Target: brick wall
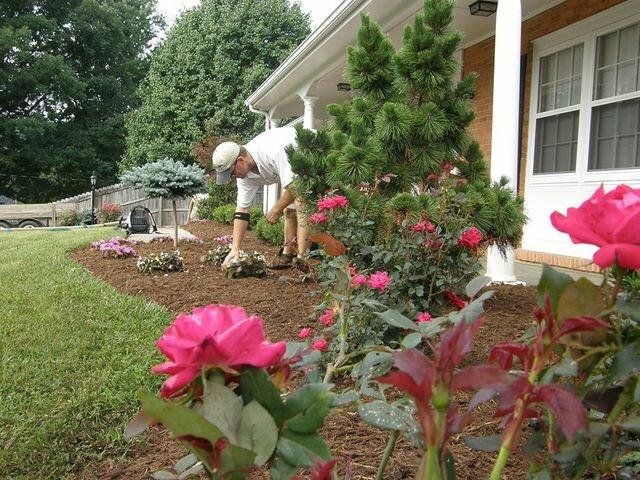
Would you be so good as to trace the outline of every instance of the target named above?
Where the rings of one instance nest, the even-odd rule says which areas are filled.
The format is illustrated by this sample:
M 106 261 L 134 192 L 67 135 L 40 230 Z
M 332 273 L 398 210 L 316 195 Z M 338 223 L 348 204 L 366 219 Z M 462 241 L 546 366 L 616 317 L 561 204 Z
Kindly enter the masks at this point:
M 522 54 L 527 54 L 527 61 L 525 83 L 523 116 L 522 120 L 521 157 L 518 191 L 523 194 L 527 153 L 527 140 L 531 78 L 533 51 L 532 41 L 547 34 L 577 22 L 622 2 L 625 0 L 568 0 L 524 22 L 522 26 Z M 463 73 L 478 72 L 477 91 L 475 99 L 476 118 L 469 129 L 479 143 L 487 161 L 490 162 L 491 140 L 492 105 L 494 53 L 494 36 L 465 49 L 463 57 Z

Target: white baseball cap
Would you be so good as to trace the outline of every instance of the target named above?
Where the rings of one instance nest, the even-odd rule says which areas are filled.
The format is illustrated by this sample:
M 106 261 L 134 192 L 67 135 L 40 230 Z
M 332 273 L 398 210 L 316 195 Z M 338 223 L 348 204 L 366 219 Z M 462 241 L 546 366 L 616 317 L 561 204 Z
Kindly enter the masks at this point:
M 221 185 L 225 184 L 230 180 L 232 168 L 240 152 L 240 146 L 234 142 L 224 142 L 217 146 L 212 155 L 212 162 L 213 166 L 216 171 L 216 184 Z

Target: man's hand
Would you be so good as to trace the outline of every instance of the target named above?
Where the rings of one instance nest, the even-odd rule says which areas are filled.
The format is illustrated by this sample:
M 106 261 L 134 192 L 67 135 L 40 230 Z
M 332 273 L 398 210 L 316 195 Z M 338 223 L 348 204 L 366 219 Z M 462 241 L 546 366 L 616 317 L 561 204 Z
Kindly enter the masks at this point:
M 240 260 L 239 259 L 239 251 L 237 250 L 232 249 L 226 257 L 222 265 L 222 268 L 225 269 L 229 267 L 232 262 Z
M 274 206 L 268 213 L 265 218 L 266 218 L 267 222 L 271 224 L 276 224 L 282 215 L 284 211 L 276 206 Z

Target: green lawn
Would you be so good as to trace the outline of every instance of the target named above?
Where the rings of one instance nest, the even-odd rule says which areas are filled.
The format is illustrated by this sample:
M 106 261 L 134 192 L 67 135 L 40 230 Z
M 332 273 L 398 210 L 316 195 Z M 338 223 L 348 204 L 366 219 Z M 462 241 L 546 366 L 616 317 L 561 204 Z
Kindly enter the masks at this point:
M 127 420 L 137 409 L 135 394 L 139 388 L 156 389 L 161 381 L 148 371 L 160 358 L 153 343 L 171 320 L 169 313 L 158 305 L 136 298 L 122 295 L 68 258 L 68 251 L 97 239 L 113 236 L 113 229 L 93 230 L 59 232 L 28 232 L 0 233 L 0 401 L 0 478 L 60 479 L 107 451 L 111 454 L 125 452 L 127 445 L 122 436 Z

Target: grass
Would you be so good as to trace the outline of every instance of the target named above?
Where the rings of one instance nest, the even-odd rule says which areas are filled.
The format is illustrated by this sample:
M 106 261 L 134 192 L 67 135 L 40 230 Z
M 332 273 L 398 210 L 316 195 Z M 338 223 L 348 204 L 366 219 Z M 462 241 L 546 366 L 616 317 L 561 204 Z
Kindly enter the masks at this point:
M 49 479 L 68 478 L 87 461 L 98 459 L 107 452 L 111 455 L 124 453 L 130 446 L 122 437 L 128 419 L 137 411 L 136 391 L 142 388 L 155 390 L 161 381 L 148 371 L 160 358 L 153 345 L 171 319 L 166 309 L 142 299 L 119 294 L 115 289 L 92 276 L 87 270 L 68 258 L 69 251 L 97 239 L 111 237 L 113 230 L 91 230 L 60 232 L 28 232 L 0 233 L 0 477 L 10 479 L 28 478 Z

